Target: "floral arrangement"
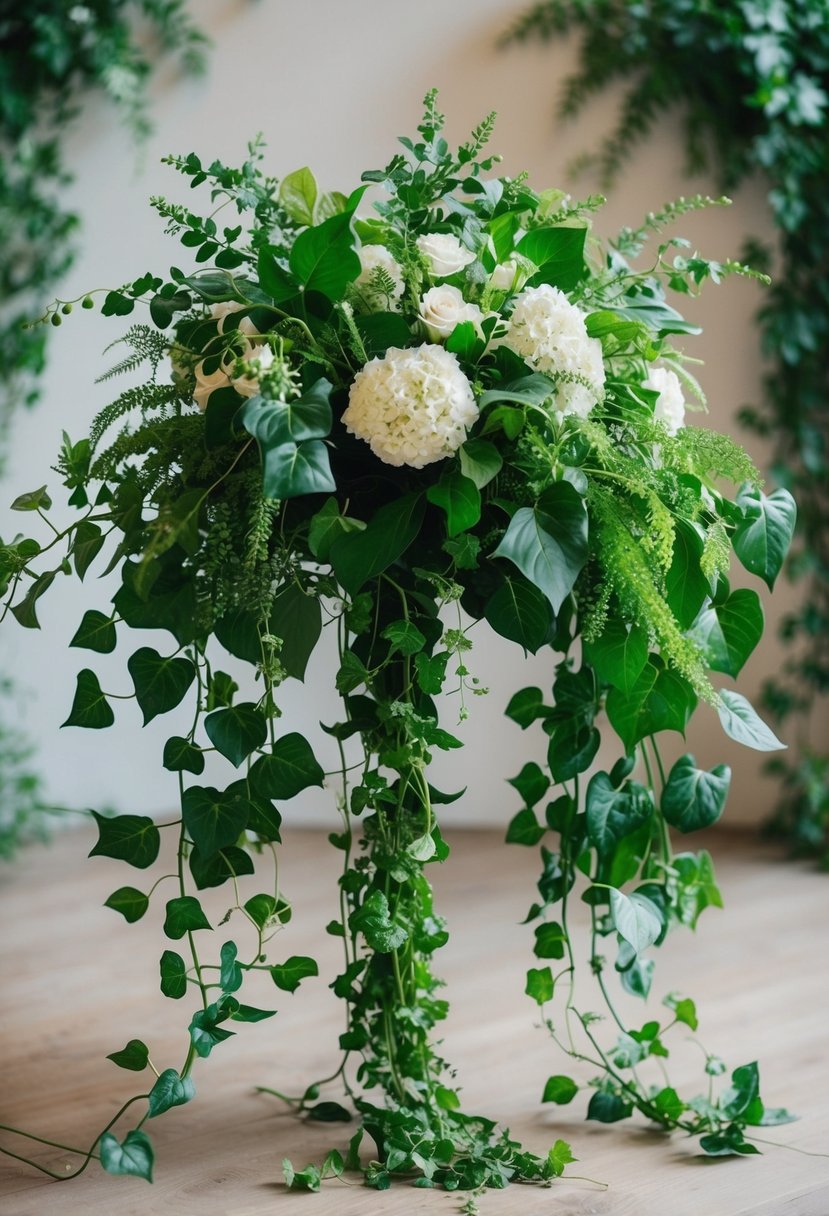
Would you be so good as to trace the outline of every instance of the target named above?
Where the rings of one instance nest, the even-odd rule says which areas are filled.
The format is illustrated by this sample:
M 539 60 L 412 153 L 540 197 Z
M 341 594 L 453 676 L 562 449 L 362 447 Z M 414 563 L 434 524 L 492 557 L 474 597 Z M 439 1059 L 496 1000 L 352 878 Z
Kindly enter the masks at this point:
M 279 723 L 279 686 L 302 677 L 325 624 L 337 635 L 341 720 L 324 727 L 340 759 L 340 915 L 326 929 L 343 942 L 343 969 L 331 986 L 349 1009 L 340 1065 L 326 1084 L 341 1085 L 349 1108 L 312 1085 L 294 1105 L 311 1119 L 360 1121 L 346 1154 L 334 1149 L 321 1166 L 284 1167 L 288 1186 L 318 1190 L 322 1177 L 360 1168 L 367 1185 L 383 1190 L 395 1174 L 454 1191 L 555 1178 L 574 1157 L 561 1140 L 543 1157 L 527 1152 L 489 1119 L 466 1114 L 433 1034 L 448 1010 L 432 960 L 449 935 L 433 903 L 425 868 L 448 857 L 435 809 L 454 798 L 429 782 L 430 756 L 462 745 L 441 720 L 440 693 L 475 695 L 469 623 L 482 620 L 525 651 L 551 653 L 550 691 L 523 688 L 506 710 L 522 729 L 539 724 L 547 737 L 547 770 L 532 761 L 511 782 L 523 804 L 506 831 L 509 842 L 541 847 L 542 873 L 528 919 L 536 941 L 526 989 L 564 1053 L 595 1068 L 587 1117 L 611 1123 L 637 1110 L 662 1128 L 682 1127 L 713 1154 L 756 1152 L 749 1129 L 788 1116 L 763 1106 L 756 1063 L 739 1066 L 718 1094 L 712 1081 L 726 1066 L 706 1051 L 704 1095 L 683 1098 L 660 1073 L 647 1082 L 647 1061 L 665 1062 L 667 1030 L 698 1025 L 692 999 L 670 993 L 668 1020 L 627 1028 L 613 1006 L 612 972 L 628 992 L 647 1000 L 655 966 L 647 951 L 720 899 L 707 852 L 673 854 L 668 827 L 687 833 L 714 823 L 723 810 L 731 773 L 684 756 L 666 774 L 657 743 L 662 731 L 682 731 L 700 701 L 718 713 L 726 734 L 758 749 L 781 746 L 740 693 L 711 685 L 710 672 L 736 677 L 763 632 L 758 594 L 728 587 L 731 553 L 771 587 L 793 530 L 794 504 L 783 490 L 766 497 L 748 457 L 727 435 L 685 423 L 686 400 L 704 409 L 704 398 L 674 340 L 697 332 L 665 298 L 748 269 L 706 260 L 678 239 L 657 237 L 668 221 L 711 200 L 682 200 L 602 248 L 590 229 L 598 198 L 577 205 L 559 191 L 533 192 L 524 176 L 495 178 L 485 149 L 494 115 L 453 153 L 431 93 L 417 137 L 350 195 L 321 193 L 307 168 L 277 181 L 263 174 L 258 143 L 241 170 L 170 157 L 193 187 L 208 184 L 215 210 L 206 218 L 159 198 L 153 204 L 199 268 L 142 277 L 104 296 L 103 313 L 124 317 L 146 303 L 150 318 L 129 328 L 120 373 L 149 364 L 151 378 L 119 395 L 79 441 L 65 436 L 58 464 L 78 516 L 44 542 L 18 537 L 0 550 L 7 609 L 25 627 L 37 627 L 37 600 L 65 572 L 83 577 L 95 562 L 121 573 L 111 610 L 87 610 L 71 645 L 106 655 L 134 628 L 160 630 L 160 650 L 142 645 L 125 662 L 145 723 L 190 699 L 192 727 L 166 740 L 161 761 L 178 785 L 180 810 L 167 824 L 137 814 L 95 815 L 99 838 L 92 851 L 148 871 L 166 842 L 177 860 L 148 892 L 126 884 L 106 901 L 131 924 L 167 892 L 160 988 L 189 1018 L 183 1064 L 161 1068 L 138 1039 L 110 1057 L 123 1068 L 156 1073 L 150 1089 L 128 1100 L 88 1151 L 111 1173 L 151 1177 L 154 1155 L 144 1122 L 193 1099 L 195 1065 L 223 1047 L 238 1023 L 265 1021 L 274 1011 L 244 1004 L 239 993 L 251 971 L 265 971 L 284 994 L 319 972 L 315 959 L 278 954 L 292 911 L 276 877 L 265 893 L 259 871 L 273 864 L 280 838 L 280 804 L 323 781 L 324 769 L 306 738 Z M 608 1046 L 573 994 L 577 963 L 567 914 L 579 892 L 593 917 L 588 969 L 621 1032 Z M 66 726 L 101 729 L 115 720 L 110 698 L 90 666 L 81 671 Z M 220 925 L 209 924 L 198 893 L 227 883 L 234 904 Z M 618 736 L 621 755 L 609 772 L 593 770 L 602 727 Z M 583 1083 L 557 1072 L 545 1085 L 544 1101 L 569 1103 Z M 207 751 L 225 758 L 233 772 L 224 789 L 202 783 Z M 224 653 L 250 664 L 256 682 L 243 693 L 220 665 Z M 13 504 L 49 518 L 45 486 Z M 660 240 L 644 271 L 632 268 L 652 237 Z M 74 303 L 57 301 L 46 317 L 58 325 Z M 141 1118 L 123 1135 L 124 1113 L 138 1102 Z M 206 942 L 218 931 L 222 945 L 209 962 Z

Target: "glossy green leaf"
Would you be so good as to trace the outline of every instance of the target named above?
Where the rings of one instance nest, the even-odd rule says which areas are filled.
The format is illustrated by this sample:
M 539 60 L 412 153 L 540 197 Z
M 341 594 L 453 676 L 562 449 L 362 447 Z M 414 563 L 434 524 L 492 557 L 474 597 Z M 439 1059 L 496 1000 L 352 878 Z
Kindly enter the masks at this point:
M 128 923 L 134 923 L 143 917 L 149 906 L 149 897 L 142 892 L 130 886 L 124 886 L 113 892 L 107 899 L 104 905 L 120 913 Z
M 131 1039 L 123 1049 L 110 1054 L 106 1057 L 119 1067 L 127 1070 L 139 1072 L 146 1068 L 149 1054 L 147 1046 L 141 1040 Z
M 705 604 L 691 627 L 689 636 L 698 643 L 709 668 L 736 677 L 760 640 L 764 626 L 764 616 L 760 599 L 755 591 L 747 589 L 739 589 L 731 593 L 725 601 Z
M 507 843 L 519 844 L 531 847 L 535 846 L 543 837 L 547 828 L 539 823 L 533 810 L 527 807 L 519 811 L 509 823 L 505 839 Z
M 675 762 L 661 795 L 661 809 L 665 819 L 669 824 L 683 832 L 696 831 L 712 825 L 720 818 L 726 802 L 731 778 L 731 769 L 725 765 L 719 765 L 710 771 L 697 769 L 693 755 L 687 754 Z
M 603 633 L 596 639 L 584 645 L 585 661 L 592 666 L 601 682 L 619 689 L 628 696 L 642 672 L 648 657 L 648 640 L 646 631 L 638 626 L 627 627 L 624 622 L 611 619 L 606 623 Z
M 618 790 L 612 783 L 607 773 L 601 771 L 592 777 L 588 786 L 586 798 L 586 816 L 589 841 L 602 859 L 611 857 L 619 840 L 635 831 L 649 820 L 653 813 L 653 805 L 647 792 L 641 787 L 626 784 Z
M 535 509 L 521 507 L 513 516 L 505 534 L 493 555 L 510 559 L 521 571 L 548 599 L 554 613 L 558 612 L 574 585 L 587 557 L 587 515 L 583 499 L 569 482 L 562 481 L 555 484 L 543 493 Z
M 461 472 L 456 469 L 444 471 L 439 481 L 427 490 L 427 500 L 442 509 L 446 517 L 447 535 L 452 537 L 475 526 L 481 516 L 481 496 L 476 484 Z
M 219 982 L 223 991 L 229 993 L 237 991 L 242 985 L 244 976 L 242 969 L 237 960 L 238 948 L 234 942 L 230 941 L 223 944 L 220 951 L 220 967 Z
M 184 823 L 190 837 L 203 856 L 207 859 L 226 846 L 235 844 L 248 821 L 250 807 L 247 799 L 237 790 L 221 792 L 213 787 L 192 786 L 184 791 L 181 804 Z
M 205 768 L 205 759 L 201 749 L 197 747 L 186 738 L 178 736 L 173 736 L 167 740 L 164 747 L 162 763 L 164 768 L 169 771 L 178 772 L 186 771 L 198 776 Z
M 90 729 L 106 729 L 114 723 L 114 714 L 94 672 L 89 669 L 85 669 L 78 673 L 75 695 L 69 716 L 62 726 L 74 726 Z
M 321 634 L 322 623 L 319 599 L 312 595 L 305 595 L 295 583 L 291 582 L 274 597 L 267 631 L 283 640 L 279 655 L 280 662 L 288 675 L 302 681 L 304 677 L 309 659 Z
M 229 1019 L 240 1008 L 239 1003 L 233 996 L 223 995 L 220 1000 L 193 1014 L 189 1029 L 192 1044 L 200 1058 L 207 1058 L 215 1046 L 233 1036 L 235 1032 L 224 1029 L 220 1024 Z
M 142 712 L 145 725 L 158 715 L 169 712 L 182 701 L 195 677 L 195 668 L 191 660 L 181 657 L 165 658 L 152 648 L 142 647 L 130 657 L 127 664 L 133 683 L 137 700 Z
M 160 959 L 161 992 L 167 997 L 173 999 L 179 999 L 185 996 L 187 988 L 186 967 L 184 960 L 179 954 L 173 951 L 165 950 Z
M 554 983 L 551 968 L 547 966 L 542 968 L 530 968 L 527 973 L 527 977 L 525 991 L 538 1005 L 542 1005 L 552 999 L 554 988 Z
M 251 874 L 255 872 L 254 862 L 250 854 L 243 849 L 235 846 L 225 846 L 210 857 L 204 857 L 198 848 L 192 848 L 189 860 L 190 869 L 198 891 L 220 886 L 229 880 Z
M 211 928 L 198 900 L 192 896 L 181 896 L 167 902 L 164 926 L 164 932 L 166 936 L 174 940 L 182 938 L 186 933 L 198 930 Z
M 564 959 L 567 938 L 561 925 L 556 922 L 545 922 L 535 928 L 535 937 L 534 954 L 540 959 Z
M 241 703 L 232 707 L 215 711 L 204 719 L 204 728 L 209 738 L 218 751 L 237 768 L 252 752 L 257 750 L 265 743 L 267 736 L 267 721 L 261 710 L 254 703 Z
M 787 490 L 780 488 L 767 497 L 759 488 L 747 485 L 742 487 L 736 501 L 744 516 L 733 532 L 732 543 L 735 553 L 745 568 L 762 579 L 772 589 L 783 564 L 794 533 L 797 511 L 795 501 Z
M 195 1087 L 191 1077 L 181 1077 L 172 1067 L 162 1071 L 149 1094 L 148 1103 L 148 1114 L 150 1118 L 156 1117 L 174 1107 L 184 1105 L 195 1097 Z
M 471 480 L 480 491 L 499 474 L 503 464 L 503 459 L 497 447 L 491 442 L 481 439 L 468 439 L 460 448 L 458 453 L 461 472 L 465 478 Z
M 386 570 L 403 555 L 419 533 L 425 510 L 425 500 L 421 494 L 407 494 L 378 509 L 365 529 L 342 537 L 331 548 L 331 562 L 339 583 L 351 596 L 355 595 L 366 582 Z
M 388 953 L 401 947 L 408 939 L 408 933 L 401 925 L 394 923 L 391 918 L 388 900 L 383 892 L 375 890 L 367 896 L 362 906 L 352 913 L 350 919 L 350 930 L 361 932 L 370 948 L 381 953 Z
M 582 227 L 537 227 L 525 234 L 515 247 L 518 253 L 532 261 L 539 269 L 530 281 L 533 285 L 547 283 L 566 291 L 571 291 L 585 274 L 584 249 L 586 229 Z
M 489 599 L 484 608 L 484 616 L 496 633 L 518 644 L 526 651 L 535 654 L 548 639 L 553 621 L 553 616 L 546 596 L 532 582 L 518 576 L 506 575 L 502 583 Z
M 642 738 L 665 730 L 675 730 L 683 734 L 697 702 L 696 696 L 688 683 L 671 669 L 662 665 L 660 660 L 650 657 L 627 695 L 615 687 L 611 689 L 606 702 L 606 711 L 611 724 L 629 753 Z
M 734 691 L 722 689 L 719 693 L 717 709 L 721 724 L 726 734 L 736 741 L 755 750 L 764 751 L 784 750 L 787 745 L 782 743 L 759 716 L 744 696 Z
M 517 776 L 508 780 L 508 783 L 516 789 L 528 807 L 533 807 L 543 798 L 550 786 L 550 782 L 547 776 L 536 762 L 532 761 L 525 764 Z
M 523 729 L 527 728 L 550 711 L 545 704 L 543 692 L 539 688 L 532 686 L 521 690 L 513 695 L 504 713 Z
M 704 548 L 703 541 L 696 528 L 682 520 L 677 519 L 673 550 L 673 559 L 666 576 L 666 600 L 681 628 L 688 628 L 696 617 L 710 590 L 709 581 L 700 568 Z
M 616 889 L 610 889 L 610 913 L 613 924 L 622 939 L 638 954 L 657 941 L 663 931 L 663 921 L 659 910 L 653 902 L 646 897 L 636 892 L 629 896 Z
M 270 968 L 271 977 L 278 988 L 291 993 L 295 992 L 303 979 L 319 975 L 318 964 L 312 958 L 301 956 L 292 956 L 284 963 Z
M 579 1091 L 579 1086 L 569 1076 L 555 1075 L 548 1078 L 542 1096 L 542 1103 L 548 1102 L 563 1105 L 569 1104 Z
M 100 1139 L 99 1148 L 101 1164 L 108 1173 L 115 1175 L 133 1175 L 152 1183 L 154 1152 L 150 1141 L 146 1134 L 137 1130 L 130 1130 L 121 1144 L 111 1132 L 105 1132 Z
M 306 739 L 299 733 L 293 732 L 277 740 L 269 754 L 260 757 L 251 768 L 250 779 L 252 788 L 263 797 L 280 801 L 290 799 L 310 787 L 322 787 L 324 778 L 324 773 Z
M 150 866 L 157 858 L 160 846 L 160 832 L 150 817 L 133 815 L 103 816 L 93 811 L 99 834 L 98 840 L 90 851 L 89 856 L 103 856 L 125 861 L 136 868 L 144 869 Z
M 631 1115 L 633 1108 L 632 1104 L 615 1094 L 598 1089 L 592 1096 L 589 1102 L 586 1119 L 606 1123 L 612 1123 L 625 1119 Z
M 115 625 L 110 617 L 96 610 L 87 610 L 78 629 L 69 643 L 71 647 L 85 648 L 100 653 L 110 653 L 115 649 L 117 640 Z
M 331 217 L 319 225 L 305 230 L 298 235 L 291 249 L 289 261 L 291 272 L 305 287 L 306 291 L 318 291 L 333 302 L 342 298 L 348 285 L 360 274 L 361 264 L 355 249 L 355 238 L 351 228 L 353 208 Z

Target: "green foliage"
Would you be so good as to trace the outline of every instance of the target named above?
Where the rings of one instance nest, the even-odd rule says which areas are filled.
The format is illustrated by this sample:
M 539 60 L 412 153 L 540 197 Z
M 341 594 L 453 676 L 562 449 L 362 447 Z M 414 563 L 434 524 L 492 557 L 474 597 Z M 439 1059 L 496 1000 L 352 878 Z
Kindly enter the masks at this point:
M 776 0 L 774 4 L 733 0 L 713 6 L 702 0 L 662 0 L 643 6 L 619 0 L 539 0 L 518 20 L 507 40 L 552 39 L 577 29 L 583 36 L 578 70 L 563 85 L 559 106 L 562 116 L 575 117 L 592 97 L 620 79 L 629 82 L 616 126 L 594 158 L 607 181 L 617 176 L 634 147 L 647 137 L 663 113 L 679 109 L 685 123 L 685 144 L 690 171 L 714 168 L 727 190 L 758 172 L 768 184 L 767 200 L 776 229 L 775 284 L 758 314 L 767 366 L 764 403 L 742 410 L 742 423 L 774 443 L 773 475 L 798 501 L 798 525 L 788 575 L 799 584 L 801 607 L 784 621 L 780 635 L 791 647 L 782 671 L 767 682 L 765 703 L 781 722 L 800 714 L 818 719 L 829 685 L 829 547 L 825 522 L 829 508 L 829 444 L 824 378 L 829 342 L 829 298 L 824 270 L 828 231 L 825 181 L 829 160 L 825 134 L 829 87 L 829 6 L 825 1 Z M 823 767 L 826 757 L 805 749 L 788 764 L 776 764 L 769 769 L 781 779 L 781 800 L 772 825 L 801 851 L 825 854 L 829 837 L 829 805 L 813 775 Z M 735 550 L 747 566 L 771 585 L 783 564 L 777 543 L 784 547 L 795 520 L 790 499 L 777 506 L 754 489 L 752 505 L 734 535 Z M 762 267 L 771 261 L 772 251 L 751 240 L 747 256 Z M 693 435 L 719 438 L 694 427 Z

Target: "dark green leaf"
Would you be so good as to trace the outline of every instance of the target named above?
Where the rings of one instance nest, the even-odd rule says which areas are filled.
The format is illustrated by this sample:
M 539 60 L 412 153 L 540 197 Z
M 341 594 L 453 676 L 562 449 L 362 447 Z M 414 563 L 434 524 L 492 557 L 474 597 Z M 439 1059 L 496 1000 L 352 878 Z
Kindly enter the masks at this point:
M 110 1054 L 106 1057 L 119 1067 L 127 1070 L 139 1072 L 146 1068 L 149 1054 L 147 1046 L 141 1040 L 131 1039 L 123 1049 Z
M 556 922 L 545 922 L 535 929 L 535 941 L 534 952 L 536 957 L 544 959 L 560 959 L 564 958 L 567 938 L 561 925 Z
M 187 986 L 186 973 L 186 966 L 182 957 L 176 952 L 165 950 L 160 960 L 161 990 L 164 996 L 173 999 L 181 999 L 186 993 Z
M 600 1090 L 593 1094 L 588 1105 L 586 1119 L 607 1123 L 611 1123 L 625 1119 L 631 1115 L 633 1108 L 631 1103 L 614 1094 Z
M 334 302 L 342 298 L 349 283 L 356 279 L 361 269 L 361 263 L 355 249 L 355 237 L 351 230 L 353 208 L 333 216 L 315 227 L 309 228 L 299 234 L 294 243 L 290 255 L 290 269 L 297 279 L 305 286 L 306 292 L 318 291 Z
M 546 827 L 539 824 L 535 814 L 530 808 L 524 808 L 513 817 L 508 826 L 505 839 L 507 843 L 519 844 L 532 847 L 536 845 L 545 835 Z
M 627 697 L 642 672 L 648 657 L 648 641 L 646 631 L 637 625 L 629 629 L 624 622 L 609 619 L 601 636 L 584 646 L 585 661 L 594 668 L 599 679 L 603 683 L 619 688 Z
M 76 690 L 70 714 L 62 726 L 76 726 L 89 729 L 105 729 L 114 723 L 114 714 L 101 688 L 95 673 L 89 669 L 84 669 L 78 674 Z
M 136 868 L 144 869 L 150 866 L 157 858 L 160 846 L 160 832 L 149 816 L 121 815 L 106 818 L 93 810 L 92 814 L 98 826 L 99 838 L 88 855 L 109 857 L 124 861 Z
M 102 1167 L 109 1173 L 115 1175 L 134 1175 L 152 1183 L 154 1155 L 151 1143 L 145 1133 L 132 1129 L 121 1144 L 111 1132 L 105 1132 L 101 1138 L 99 1148 Z
M 607 697 L 606 710 L 611 724 L 629 753 L 641 739 L 664 730 L 674 730 L 683 733 L 697 702 L 696 696 L 688 683 L 672 670 L 662 665 L 660 660 L 650 657 L 627 695 L 618 688 L 613 687 Z
M 764 626 L 763 608 L 755 591 L 747 589 L 737 589 L 723 602 L 709 603 L 701 610 L 689 634 L 701 647 L 706 662 L 710 669 L 736 677 L 761 638 Z
M 291 993 L 295 992 L 303 979 L 319 975 L 318 964 L 312 958 L 301 956 L 291 956 L 285 963 L 271 967 L 270 971 L 272 979 L 278 988 Z
M 361 907 L 351 914 L 349 925 L 352 931 L 361 932 L 370 948 L 380 953 L 388 953 L 401 947 L 408 939 L 407 931 L 391 919 L 388 900 L 383 892 L 375 890 L 368 895 Z
M 198 776 L 204 769 L 205 765 L 204 755 L 201 750 L 184 737 L 174 736 L 166 741 L 163 753 L 163 767 L 169 771 L 178 772 L 186 771 Z
M 18 623 L 25 628 L 40 628 L 36 612 L 37 601 L 48 589 L 56 578 L 57 571 L 49 571 L 40 575 L 30 584 L 27 594 L 21 602 L 12 606 L 11 611 Z
M 507 782 L 518 791 L 528 807 L 533 807 L 543 798 L 550 786 L 549 779 L 536 762 L 531 761 L 525 764 L 519 774 Z
M 733 550 L 746 569 L 758 576 L 772 589 L 785 559 L 794 531 L 797 511 L 795 501 L 786 489 L 778 489 L 768 497 L 758 488 L 747 485 L 742 487 L 737 498 L 737 506 L 743 511 L 743 519 L 737 524 L 732 539 Z
M 253 789 L 262 797 L 278 800 L 288 800 L 310 787 L 323 785 L 324 773 L 306 739 L 299 733 L 293 732 L 277 740 L 270 754 L 260 757 L 251 768 L 250 781 Z
M 231 996 L 223 995 L 218 1002 L 210 1005 L 206 1009 L 198 1010 L 193 1016 L 189 1029 L 192 1044 L 200 1058 L 208 1058 L 214 1046 L 234 1036 L 234 1032 L 223 1029 L 220 1023 L 231 1017 L 240 1007 L 238 1002 Z
M 331 547 L 338 538 L 351 532 L 363 530 L 365 524 L 361 521 L 342 515 L 336 498 L 330 497 L 310 521 L 308 537 L 308 543 L 312 554 L 322 562 L 329 561 Z M 288 586 L 295 587 L 294 583 Z
M 223 991 L 229 993 L 237 991 L 241 986 L 244 979 L 242 969 L 237 960 L 238 950 L 236 944 L 231 941 L 223 944 L 220 951 L 220 971 L 219 982 Z
M 447 535 L 452 537 L 475 526 L 481 516 L 481 501 L 480 492 L 475 483 L 458 470 L 445 470 L 437 483 L 429 487 L 427 494 L 428 501 L 440 507 L 446 514 Z
M 78 577 L 82 581 L 87 571 L 104 544 L 104 536 L 99 526 L 87 520 L 82 520 L 78 525 L 75 530 L 72 546 L 72 557 Z
M 497 634 L 519 644 L 527 652 L 535 653 L 548 639 L 553 621 L 552 613 L 545 595 L 531 582 L 519 576 L 506 575 L 502 584 L 487 601 L 484 610 L 485 618 Z
M 305 595 L 295 583 L 291 582 L 275 596 L 268 622 L 268 631 L 282 640 L 282 645 L 279 655 L 280 663 L 289 676 L 303 681 L 308 661 L 321 634 L 321 609 L 319 599 L 312 595 Z
M 87 610 L 78 629 L 69 643 L 70 647 L 86 648 L 99 653 L 110 653 L 115 649 L 117 640 L 115 625 L 111 618 L 96 610 Z
M 149 906 L 149 897 L 133 887 L 126 886 L 118 889 L 109 896 L 104 905 L 122 914 L 128 923 L 134 923 L 143 917 Z
M 425 502 L 422 494 L 408 494 L 378 509 L 365 529 L 342 537 L 331 548 L 331 560 L 336 577 L 343 588 L 353 597 L 366 582 L 386 570 L 403 555 L 419 533 L 425 509 Z
M 235 846 L 226 846 L 209 858 L 205 858 L 195 846 L 190 854 L 189 865 L 197 889 L 202 890 L 220 886 L 231 879 L 254 873 L 255 869 L 252 857 L 245 850 Z
M 558 612 L 574 585 L 587 557 L 587 515 L 583 499 L 569 482 L 562 481 L 555 484 L 543 493 L 536 508 L 520 508 L 512 518 L 505 534 L 494 554 L 511 560 L 521 571 L 548 599 L 554 613 Z
M 662 813 L 669 824 L 683 832 L 696 831 L 712 825 L 720 818 L 727 798 L 732 773 L 728 766 L 719 765 L 710 771 L 697 769 L 693 755 L 686 754 L 675 763 L 662 792 L 661 805 Z
M 250 1023 L 254 1023 L 265 1020 L 275 1015 L 276 1011 L 264 1010 L 241 1004 L 231 1015 L 232 1020 Z
M 241 703 L 233 707 L 219 710 L 207 716 L 204 721 L 204 728 L 209 738 L 218 751 L 233 764 L 237 767 L 253 752 L 259 749 L 264 743 L 267 737 L 267 722 L 263 713 L 252 703 Z
M 157 716 L 168 712 L 180 704 L 195 677 L 195 667 L 188 658 L 165 658 L 152 648 L 142 647 L 131 656 L 127 664 L 133 683 L 137 700 L 143 714 L 145 725 Z
M 599 772 L 592 777 L 588 786 L 586 798 L 586 813 L 589 841 L 596 849 L 600 858 L 611 858 L 619 840 L 634 832 L 652 817 L 653 805 L 647 792 L 641 787 L 627 784 L 617 790 L 606 772 Z
M 352 1121 L 352 1114 L 339 1103 L 332 1101 L 325 1101 L 316 1104 L 305 1111 L 305 1116 L 309 1121 L 330 1123 L 335 1122 L 347 1123 Z
M 477 439 L 468 439 L 459 450 L 460 468 L 464 477 L 472 481 L 480 491 L 493 480 L 501 470 L 503 463 L 502 457 L 496 446 L 487 440 Z
M 708 579 L 699 567 L 703 554 L 703 541 L 695 527 L 682 520 L 677 520 L 672 563 L 666 575 L 666 596 L 667 602 L 681 628 L 688 628 L 696 617 L 710 590 Z
M 224 847 L 235 844 L 248 821 L 250 810 L 249 801 L 237 790 L 221 792 L 212 787 L 191 786 L 184 791 L 182 798 L 182 812 L 185 826 L 190 837 L 205 859 L 209 859 Z
M 390 655 L 397 651 L 406 656 L 410 656 L 424 649 L 426 645 L 426 639 L 422 632 L 409 620 L 400 620 L 391 623 L 382 632 L 381 636 L 391 642 Z
M 182 1077 L 171 1067 L 161 1072 L 149 1095 L 148 1103 L 149 1107 L 148 1113 L 150 1118 L 155 1117 L 174 1107 L 186 1104 L 195 1097 L 195 1085 L 190 1077 Z
M 526 729 L 539 718 L 544 717 L 549 711 L 544 702 L 542 690 L 534 686 L 523 689 L 513 695 L 505 711 L 506 715 L 519 725 L 522 729 Z
M 182 938 L 186 933 L 198 930 L 211 928 L 198 900 L 191 896 L 184 896 L 175 898 L 167 902 L 164 929 L 165 935 L 174 940 Z

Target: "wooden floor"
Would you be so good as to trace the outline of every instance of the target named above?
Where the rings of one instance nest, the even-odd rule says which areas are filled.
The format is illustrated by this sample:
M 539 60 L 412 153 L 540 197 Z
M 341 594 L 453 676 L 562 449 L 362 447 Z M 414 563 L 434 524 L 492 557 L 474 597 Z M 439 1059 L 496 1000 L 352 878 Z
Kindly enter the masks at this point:
M 657 1135 L 640 1122 L 609 1126 L 585 1123 L 583 1095 L 567 1108 L 543 1107 L 538 1102 L 547 1075 L 572 1071 L 534 1022 L 533 1007 L 522 993 L 533 934 L 519 922 L 532 898 L 536 851 L 503 846 L 494 834 L 455 833 L 450 862 L 431 869 L 440 908 L 450 919 L 453 940 L 443 953 L 442 970 L 451 980 L 452 1012 L 445 1031 L 445 1054 L 457 1066 L 466 1109 L 498 1117 L 529 1147 L 543 1152 L 558 1136 L 569 1140 L 580 1163 L 569 1170 L 598 1181 L 562 1180 L 548 1190 L 514 1186 L 480 1200 L 482 1216 L 518 1213 L 566 1216 L 829 1216 L 829 1159 L 771 1146 L 759 1158 L 712 1160 L 696 1156 L 689 1141 Z M 326 986 L 338 965 L 337 944 L 320 930 L 333 917 L 337 858 L 321 833 L 292 832 L 283 847 L 283 885 L 295 904 L 295 918 L 284 934 L 284 955 L 312 953 L 321 960 L 321 979 L 306 981 L 294 996 L 276 992 L 266 975 L 245 1001 L 280 1008 L 276 1019 L 246 1027 L 195 1068 L 198 1099 L 150 1124 L 157 1152 L 155 1184 L 104 1175 L 95 1161 L 80 1179 L 61 1185 L 0 1156 L 0 1211 L 6 1216 L 259 1216 L 460 1213 L 459 1197 L 400 1185 L 385 1194 L 331 1181 L 320 1196 L 288 1194 L 281 1183 L 281 1158 L 317 1162 L 351 1133 L 341 1125 L 303 1125 L 271 1098 L 252 1092 L 257 1083 L 299 1093 L 309 1080 L 331 1071 L 343 1013 Z M 0 874 L 2 905 L 2 1076 L 0 1120 L 65 1143 L 88 1144 L 130 1092 L 137 1075 L 121 1071 L 103 1057 L 135 1037 L 146 1040 L 159 1067 L 180 1063 L 188 1018 L 183 1007 L 156 994 L 157 961 L 164 942 L 154 913 L 132 927 L 101 903 L 114 888 L 144 876 L 106 858 L 85 859 L 92 838 L 84 831 L 65 835 L 49 847 L 36 846 Z M 773 847 L 719 835 L 712 842 L 727 908 L 704 915 L 697 933 L 672 936 L 658 961 L 654 992 L 682 991 L 698 1000 L 701 1041 L 733 1066 L 759 1059 L 766 1102 L 796 1110 L 802 1121 L 767 1131 L 768 1138 L 813 1153 L 829 1152 L 829 877 L 782 859 Z M 701 1056 L 680 1038 L 675 1079 L 694 1086 Z M 39 1148 L 36 1158 L 62 1171 L 70 1158 L 56 1149 Z M 26 1143 L 0 1132 L 1 1143 L 22 1152 Z M 223 894 L 210 892 L 209 907 L 221 917 Z

